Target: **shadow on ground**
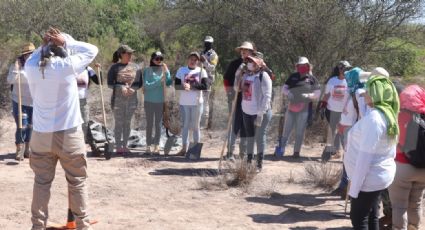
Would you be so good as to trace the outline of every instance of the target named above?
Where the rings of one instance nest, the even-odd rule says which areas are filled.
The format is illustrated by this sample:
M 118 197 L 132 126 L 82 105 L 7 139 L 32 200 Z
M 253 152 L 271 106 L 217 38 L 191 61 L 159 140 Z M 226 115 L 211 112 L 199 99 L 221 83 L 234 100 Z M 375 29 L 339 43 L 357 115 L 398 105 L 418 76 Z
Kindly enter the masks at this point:
M 247 215 L 256 223 L 262 223 L 266 224 L 270 223 L 279 224 L 295 224 L 299 222 L 320 221 L 330 221 L 339 218 L 343 219 L 347 218 L 343 212 L 334 212 L 327 210 L 318 210 L 308 211 L 307 207 L 315 207 L 323 205 L 330 197 L 326 194 L 305 194 L 299 193 L 284 195 L 278 193 L 274 193 L 269 197 L 248 197 L 245 199 L 249 202 L 265 204 L 283 207 L 287 209 L 281 213 L 276 215 L 270 214 L 255 214 Z M 306 227 L 300 228 L 290 228 L 293 229 L 318 229 L 314 227 L 310 228 Z M 349 229 L 351 228 L 335 228 L 333 229 Z
M 219 175 L 217 174 L 219 174 L 217 169 L 205 168 L 167 168 L 163 169 L 155 169 L 155 171 L 149 173 L 150 175 L 161 176 L 188 176 L 197 177 L 195 176 L 202 177 L 214 177 Z

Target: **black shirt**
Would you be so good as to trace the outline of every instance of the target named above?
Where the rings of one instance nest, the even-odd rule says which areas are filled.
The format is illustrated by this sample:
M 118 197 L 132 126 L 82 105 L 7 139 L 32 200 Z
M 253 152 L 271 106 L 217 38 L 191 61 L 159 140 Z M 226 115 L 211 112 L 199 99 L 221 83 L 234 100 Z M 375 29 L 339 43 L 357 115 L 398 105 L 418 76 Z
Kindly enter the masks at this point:
M 312 75 L 307 74 L 306 76 L 302 77 L 301 76 L 298 72 L 291 74 L 287 80 L 286 79 L 285 84 L 289 86 L 288 87 L 289 91 L 293 94 L 294 98 L 290 101 L 295 103 L 302 102 L 310 102 L 311 100 L 312 99 L 307 99 L 301 96 L 301 94 L 308 93 L 312 93 L 316 90 L 320 90 L 320 85 L 317 79 Z

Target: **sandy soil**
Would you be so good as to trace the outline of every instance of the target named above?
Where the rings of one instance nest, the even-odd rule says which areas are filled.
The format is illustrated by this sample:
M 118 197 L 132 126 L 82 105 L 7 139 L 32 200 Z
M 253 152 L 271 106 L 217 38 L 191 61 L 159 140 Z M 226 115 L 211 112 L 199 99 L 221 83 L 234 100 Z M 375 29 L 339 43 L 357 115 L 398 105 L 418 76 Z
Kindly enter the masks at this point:
M 297 161 L 285 156 L 282 160 L 276 161 L 270 156 L 266 157 L 263 172 L 256 176 L 252 185 L 247 188 L 205 189 L 201 182 L 218 180 L 217 174 L 218 160 L 222 144 L 223 132 L 212 132 L 212 139 L 204 134 L 204 149 L 201 162 L 189 162 L 177 157 L 146 157 L 133 153 L 106 161 L 101 158 L 89 157 L 89 189 L 91 218 L 100 221 L 93 228 L 98 229 L 248 229 L 347 229 L 351 226 L 348 217 L 337 217 L 344 212 L 344 202 L 336 197 L 329 196 L 328 192 L 314 187 L 310 184 L 299 183 L 305 179 L 304 165 L 318 160 L 322 147 L 318 144 L 312 147 L 305 147 L 302 151 L 302 155 L 310 157 Z M 0 121 L 2 132 L 0 140 L 0 229 L 31 229 L 30 208 L 32 196 L 33 174 L 27 160 L 17 165 L 13 159 L 14 146 L 13 142 L 14 124 L 12 118 L 8 117 Z M 63 171 L 58 164 L 56 178 L 51 189 L 52 194 L 49 206 L 50 220 L 61 223 L 65 222 L 67 206 L 67 189 Z M 267 154 L 273 153 L 274 142 L 270 142 Z M 292 151 L 290 146 L 286 152 Z M 288 178 L 294 179 L 291 183 Z

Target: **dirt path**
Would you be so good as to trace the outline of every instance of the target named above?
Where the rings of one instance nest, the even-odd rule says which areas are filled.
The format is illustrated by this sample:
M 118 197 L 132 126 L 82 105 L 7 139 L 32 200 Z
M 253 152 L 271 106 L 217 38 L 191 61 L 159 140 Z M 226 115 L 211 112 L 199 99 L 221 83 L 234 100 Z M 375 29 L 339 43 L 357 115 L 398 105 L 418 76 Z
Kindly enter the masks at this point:
M 95 225 L 95 229 L 242 229 L 349 229 L 350 223 L 348 218 L 338 217 L 344 210 L 344 202 L 319 189 L 314 189 L 310 184 L 300 183 L 304 177 L 304 164 L 313 162 L 320 154 L 322 146 L 307 147 L 302 150 L 302 154 L 313 158 L 294 162 L 289 156 L 275 162 L 271 156 L 266 158 L 263 172 L 258 175 L 249 188 L 206 189 L 201 184 L 217 180 L 217 169 L 222 133 L 214 132 L 211 139 L 206 139 L 201 162 L 188 162 L 177 157 L 143 157 L 136 153 L 106 161 L 101 158 L 89 158 L 89 191 L 91 216 L 100 222 Z M 10 117 L 0 121 L 1 127 L 7 127 L 0 144 L 0 229 L 30 229 L 30 208 L 32 196 L 33 175 L 27 160 L 17 166 L 14 162 L 13 157 L 14 146 L 13 141 L 14 123 Z M 49 208 L 51 221 L 65 222 L 67 203 L 66 183 L 62 168 L 58 165 L 56 178 L 51 189 L 52 193 Z M 274 143 L 270 143 L 267 153 L 272 153 Z

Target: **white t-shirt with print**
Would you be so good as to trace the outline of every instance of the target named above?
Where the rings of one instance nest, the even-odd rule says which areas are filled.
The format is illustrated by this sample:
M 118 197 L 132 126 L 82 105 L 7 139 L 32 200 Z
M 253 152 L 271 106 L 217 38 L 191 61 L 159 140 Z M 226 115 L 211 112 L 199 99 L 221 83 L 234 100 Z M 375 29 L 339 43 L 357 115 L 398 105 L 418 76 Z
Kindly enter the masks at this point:
M 327 104 L 327 109 L 336 112 L 342 112 L 343 110 L 349 95 L 347 83 L 348 82 L 344 79 L 340 79 L 336 76 L 330 79 L 326 85 L 325 94 L 330 94 Z
M 207 78 L 207 74 L 204 68 L 201 75 L 201 68 L 199 67 L 194 68 L 196 69 L 191 69 L 186 66 L 184 67 L 180 67 L 177 72 L 176 74 L 176 78 L 180 79 L 182 86 L 184 83 L 195 82 L 201 82 L 202 77 L 203 78 Z M 180 105 L 197 105 L 203 103 L 202 90 L 192 89 L 188 91 L 184 90 L 181 90 L 180 98 L 179 101 Z
M 253 89 L 254 85 L 254 82 L 255 78 L 259 77 L 259 73 L 258 73 L 254 75 L 246 75 L 244 76 L 241 88 L 242 96 L 242 104 L 241 102 L 242 109 L 246 114 L 255 115 L 257 114 L 258 108 L 256 97 L 259 95 L 255 95 L 255 90 Z

